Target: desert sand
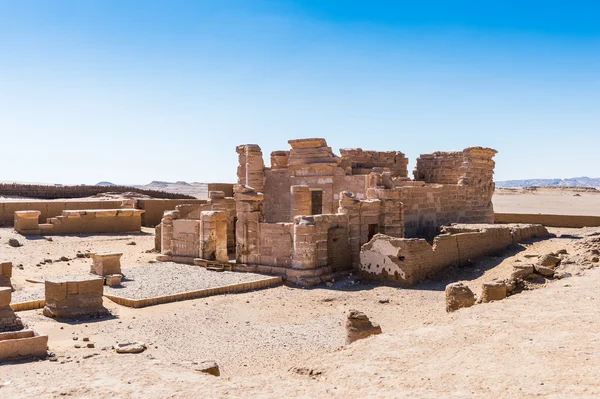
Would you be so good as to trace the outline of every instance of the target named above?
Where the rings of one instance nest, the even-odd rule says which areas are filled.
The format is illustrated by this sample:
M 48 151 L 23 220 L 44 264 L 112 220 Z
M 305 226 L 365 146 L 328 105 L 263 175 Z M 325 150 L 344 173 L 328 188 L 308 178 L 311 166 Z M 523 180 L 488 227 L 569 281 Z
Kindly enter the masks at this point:
M 597 397 L 600 393 L 597 370 L 600 366 L 600 343 L 598 336 L 600 273 L 591 259 L 589 241 L 598 239 L 600 229 L 550 229 L 555 238 L 522 244 L 494 257 L 482 258 L 469 267 L 445 269 L 440 275 L 410 289 L 369 284 L 355 276 L 311 289 L 283 286 L 253 292 L 216 296 L 137 309 L 128 308 L 103 299 L 113 317 L 66 322 L 43 317 L 40 310 L 18 312 L 25 323 L 50 337 L 49 346 L 58 360 L 9 362 L 0 366 L 0 398 L 51 397 L 195 398 L 200 397 L 462 397 Z M 122 270 L 153 261 L 153 229 L 146 229 L 140 234 L 52 237 L 52 241 L 42 238 L 24 238 L 9 228 L 0 228 L 1 257 L 14 263 L 13 280 L 17 296 L 40 287 L 26 280 L 87 271 L 92 260 L 76 255 L 90 251 L 109 250 L 123 252 Z M 444 286 L 453 281 L 464 281 L 478 294 L 482 283 L 508 277 L 514 264 L 531 263 L 535 256 L 565 249 L 572 263 L 559 266 L 565 278 L 552 280 L 542 279 L 529 285 L 527 290 L 498 302 L 477 305 L 448 314 L 444 305 Z M 344 318 L 350 309 L 359 309 L 380 325 L 384 333 L 345 346 Z M 149 348 L 141 354 L 118 354 L 111 348 L 121 342 L 143 341 Z M 221 377 L 215 377 L 196 371 L 196 363 L 212 359 L 220 365 Z M 9 238 L 16 238 L 24 245 L 15 249 L 6 244 Z M 94 348 L 81 345 L 86 337 Z M 518 201 L 522 195 L 506 196 Z M 56 262 L 62 255 L 70 260 Z

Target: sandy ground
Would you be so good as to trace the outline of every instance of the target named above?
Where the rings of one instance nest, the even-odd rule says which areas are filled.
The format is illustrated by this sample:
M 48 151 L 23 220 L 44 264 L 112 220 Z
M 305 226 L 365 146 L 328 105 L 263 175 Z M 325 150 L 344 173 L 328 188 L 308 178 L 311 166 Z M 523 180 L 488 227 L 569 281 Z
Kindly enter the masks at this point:
M 423 396 L 438 397 L 442 395 L 468 397 L 519 392 L 518 387 L 531 394 L 553 390 L 562 394 L 581 394 L 584 387 L 600 393 L 587 377 L 600 359 L 598 340 L 582 341 L 594 327 L 587 322 L 600 313 L 592 290 L 600 287 L 600 273 L 548 283 L 535 292 L 522 293 L 499 303 L 481 305 L 449 315 L 445 313 L 443 288 L 450 281 L 463 280 L 476 290 L 484 282 L 508 276 L 515 260 L 529 262 L 527 256 L 572 247 L 579 239 L 572 235 L 579 230 L 553 230 L 562 237 L 521 245 L 506 252 L 504 256 L 484 258 L 471 267 L 450 269 L 435 279 L 411 289 L 369 285 L 352 278 L 338 282 L 334 286 L 303 289 L 283 286 L 249 293 L 219 296 L 132 310 L 104 300 L 114 316 L 107 319 L 76 322 L 61 322 L 44 317 L 39 310 L 18 312 L 25 323 L 50 337 L 50 349 L 58 355 L 58 361 L 18 362 L 0 366 L 0 397 L 55 397 L 68 395 L 76 397 L 222 397 L 259 397 L 304 396 L 308 397 Z M 28 289 L 26 278 L 88 270 L 91 260 L 86 258 L 34 266 L 45 258 L 73 257 L 78 251 L 106 249 L 124 251 L 124 264 L 144 262 L 155 255 L 144 252 L 151 247 L 153 238 L 150 234 L 82 237 L 74 236 L 27 240 L 6 228 L 0 230 L 2 258 L 24 265 L 22 270 L 15 268 L 14 284 L 19 290 Z M 344 348 L 344 315 L 352 308 L 359 309 L 381 324 L 385 334 Z M 561 290 L 565 281 L 585 285 L 596 284 L 589 293 L 585 309 L 576 311 L 586 317 L 573 324 L 573 314 L 564 311 L 553 314 L 555 307 L 566 307 L 570 299 L 557 296 L 571 294 L 579 290 Z M 546 370 L 547 357 L 556 363 L 568 365 L 569 373 L 584 383 L 580 389 L 560 387 L 556 369 Z M 141 340 L 150 346 L 146 352 L 136 355 L 118 355 L 111 348 L 114 344 Z M 208 377 L 194 370 L 194 362 L 215 359 L 221 367 L 222 377 Z M 19 249 L 5 245 L 9 237 L 19 237 L 23 244 Z M 88 337 L 96 348 L 86 348 L 81 342 Z M 311 377 L 304 375 L 305 368 L 321 374 Z M 543 371 L 525 365 L 544 367 Z
M 43 317 L 40 310 L 18 312 L 23 321 L 35 330 L 49 335 L 49 346 L 59 360 L 13 362 L 0 365 L 0 398 L 93 397 L 153 398 L 290 397 L 433 397 L 600 397 L 600 341 L 598 337 L 600 273 L 581 247 L 584 235 L 600 234 L 600 229 L 551 229 L 556 238 L 521 244 L 497 256 L 480 259 L 471 266 L 448 268 L 435 278 L 410 289 L 372 285 L 353 277 L 325 286 L 309 289 L 282 286 L 254 292 L 217 296 L 138 309 L 126 308 L 105 299 L 105 305 L 114 315 L 107 319 L 64 322 Z M 78 252 L 109 250 L 124 252 L 123 267 L 146 264 L 154 258 L 152 229 L 133 235 L 66 236 L 47 239 L 25 239 L 8 228 L 0 228 L 0 259 L 15 263 L 13 282 L 18 292 L 39 288 L 25 279 L 88 272 L 91 259 L 77 257 Z M 553 252 L 564 249 L 570 254 L 581 251 L 576 263 L 560 267 L 573 276 L 559 280 L 543 280 L 528 290 L 496 303 L 482 304 L 447 315 L 443 289 L 448 282 L 464 281 L 478 294 L 482 283 L 508 277 L 514 264 L 532 263 L 532 256 Z M 383 334 L 345 346 L 345 314 L 353 308 L 361 310 L 382 326 Z M 143 353 L 135 355 L 116 354 L 112 348 L 114 344 L 142 340 L 149 348 Z M 214 359 L 220 366 L 222 377 L 210 377 L 195 370 L 195 362 Z M 7 245 L 8 238 L 18 238 L 24 245 L 16 249 Z M 88 338 L 95 348 L 87 348 L 83 339 Z M 64 255 L 69 261 L 55 261 Z
M 504 213 L 556 214 L 571 215 L 579 215 L 600 216 L 600 190 L 588 189 L 542 188 L 535 189 L 497 189 L 493 197 L 494 208 L 495 212 Z

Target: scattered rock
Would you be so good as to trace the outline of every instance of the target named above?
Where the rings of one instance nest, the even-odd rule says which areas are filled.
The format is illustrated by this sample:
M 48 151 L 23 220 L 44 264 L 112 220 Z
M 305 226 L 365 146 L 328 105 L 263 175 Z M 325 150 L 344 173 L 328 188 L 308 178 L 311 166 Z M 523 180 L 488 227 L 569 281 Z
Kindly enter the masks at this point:
M 123 354 L 132 353 L 139 353 L 143 352 L 146 348 L 146 344 L 139 342 L 133 342 L 135 343 L 130 343 L 118 344 L 117 348 L 115 349 L 117 353 Z
M 553 277 L 554 275 L 554 270 L 548 267 L 547 267 L 540 265 L 535 265 L 535 272 L 543 276 L 548 277 Z
M 137 245 L 135 241 L 130 241 L 132 242 L 129 242 L 125 245 Z
M 87 342 L 89 342 L 90 339 L 88 337 L 84 337 L 82 340 L 82 341 Z
M 560 279 L 571 277 L 572 277 L 572 274 L 567 272 L 558 272 L 560 273 L 555 273 L 554 276 L 555 278 Z
M 472 307 L 475 303 L 475 296 L 471 289 L 467 286 L 462 283 L 452 283 L 447 285 L 445 289 L 446 301 L 446 311 L 451 312 L 455 311 L 461 308 Z
M 551 254 L 546 254 L 541 257 L 538 261 L 538 265 L 552 269 L 554 269 L 561 261 L 561 259 Z
M 506 298 L 507 290 L 505 283 L 501 282 L 491 282 L 482 284 L 482 294 L 481 299 L 483 303 L 487 303 L 491 301 L 496 301 L 501 300 Z
M 561 249 L 556 252 L 558 254 L 567 254 L 567 250 L 565 249 Z
M 81 253 L 77 253 L 76 256 L 78 258 L 84 258 L 86 257 L 85 254 Z
M 372 335 L 381 334 L 382 331 L 379 325 L 371 322 L 365 314 L 357 310 L 351 309 L 347 317 L 346 326 L 346 333 L 347 337 L 346 342 L 348 345 L 357 340 L 366 338 Z
M 534 273 L 534 266 L 531 264 L 525 264 L 523 265 L 513 265 L 513 270 L 511 274 L 511 279 L 524 279 L 526 278 L 533 273 Z
M 536 258 L 540 256 L 536 254 L 535 254 L 525 254 L 524 257 L 529 258 Z
M 88 343 L 87 346 L 87 348 L 95 348 L 95 347 L 94 343 Z
M 381 304 L 386 304 L 390 302 L 390 299 L 388 298 L 382 298 L 377 301 Z
M 8 245 L 12 247 L 21 247 L 22 245 L 18 240 L 14 238 L 10 238 L 8 241 Z
M 70 258 L 69 258 L 65 256 L 61 256 L 59 260 L 65 262 L 70 261 Z
M 209 374 L 215 376 L 220 376 L 220 371 L 219 367 L 215 361 L 200 361 L 196 367 L 195 365 L 195 370 L 201 372 Z
M 599 257 L 592 257 L 591 260 L 592 263 L 598 263 L 600 261 Z

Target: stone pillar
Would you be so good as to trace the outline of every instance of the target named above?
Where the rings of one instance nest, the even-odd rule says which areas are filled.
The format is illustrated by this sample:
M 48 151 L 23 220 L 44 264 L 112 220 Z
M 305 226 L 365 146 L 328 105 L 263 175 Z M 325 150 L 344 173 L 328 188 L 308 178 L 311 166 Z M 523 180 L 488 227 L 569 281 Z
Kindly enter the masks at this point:
M 45 298 L 46 304 L 43 310 L 43 314 L 48 317 L 70 318 L 91 317 L 105 316 L 110 314 L 108 310 L 103 306 L 103 293 L 104 279 L 100 277 L 93 277 L 82 276 L 76 277 L 47 278 L 45 281 Z
M 291 195 L 291 215 L 292 219 L 298 216 L 311 216 L 311 194 L 309 186 L 305 185 L 294 185 L 290 187 Z
M 493 223 L 494 217 L 492 198 L 495 188 L 495 184 L 493 178 L 495 163 L 492 158 L 494 157 L 497 151 L 490 148 L 474 147 L 463 150 L 463 162 L 460 168 L 461 175 L 458 181 L 459 186 L 465 186 L 466 194 L 466 217 L 465 222 L 470 223 Z
M 293 240 L 293 251 L 292 268 L 299 269 L 314 269 L 317 265 L 317 236 L 316 226 L 313 218 L 309 216 L 299 216 L 294 219 Z
M 239 155 L 238 178 L 238 184 L 249 186 L 257 192 L 262 192 L 264 189 L 264 165 L 261 148 L 255 144 L 239 145 L 236 150 Z
M 201 211 L 200 252 L 202 259 L 209 260 L 215 260 L 219 262 L 228 262 L 227 247 L 227 214 L 223 211 Z
M 2 287 L 0 290 L 0 332 L 14 331 L 21 330 L 24 328 L 23 324 L 21 320 L 15 313 L 10 306 L 12 291 L 12 289 L 7 287 Z
M 31 211 L 15 211 L 14 216 L 14 229 L 19 233 L 25 235 L 30 235 L 28 234 L 36 235 L 40 234 L 39 219 L 41 212 L 39 211 L 29 210 Z
M 161 222 L 162 227 L 161 230 L 161 253 L 164 255 L 172 255 L 173 253 L 172 243 L 173 239 L 173 220 L 179 218 L 179 211 L 166 211 L 163 215 Z
M 270 153 L 271 163 L 271 169 L 281 169 L 286 168 L 288 167 L 288 163 L 290 152 L 288 151 L 274 151 Z
M 91 266 L 90 272 L 97 275 L 104 276 L 116 274 L 121 274 L 121 265 L 120 260 L 123 254 L 118 252 L 100 252 L 96 253 L 90 253 L 93 262 Z
M 12 263 L 10 262 L 1 262 L 0 265 L 0 287 L 7 287 L 12 289 L 11 279 L 12 275 Z
M 236 225 L 236 259 L 238 263 L 253 264 L 260 264 L 260 224 L 263 220 L 263 216 L 264 197 L 262 193 L 258 193 L 250 187 L 241 185 L 237 185 L 234 189 L 234 195 L 236 203 L 237 220 Z
M 211 210 L 218 211 L 222 211 L 226 213 L 227 223 L 227 252 L 235 252 L 235 238 L 234 234 L 236 213 L 235 208 L 235 200 L 229 197 L 228 199 L 225 195 L 225 192 L 221 191 L 211 191 L 209 194 Z
M 348 191 L 340 192 L 340 195 L 338 213 L 348 214 L 348 230 L 350 251 L 351 255 L 352 267 L 358 270 L 360 263 L 361 235 L 361 231 L 360 208 L 361 204 L 354 194 Z

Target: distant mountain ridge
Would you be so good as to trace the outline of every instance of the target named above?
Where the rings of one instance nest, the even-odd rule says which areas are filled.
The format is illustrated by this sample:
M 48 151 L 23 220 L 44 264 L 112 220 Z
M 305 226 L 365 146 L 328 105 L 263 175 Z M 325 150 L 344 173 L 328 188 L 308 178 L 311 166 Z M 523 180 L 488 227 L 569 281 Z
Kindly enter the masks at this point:
M 562 179 L 558 178 L 554 179 L 532 179 L 518 180 L 496 181 L 496 187 L 503 188 L 513 188 L 530 187 L 534 186 L 539 187 L 600 187 L 600 178 L 591 178 L 583 176 L 585 177 L 578 177 Z

